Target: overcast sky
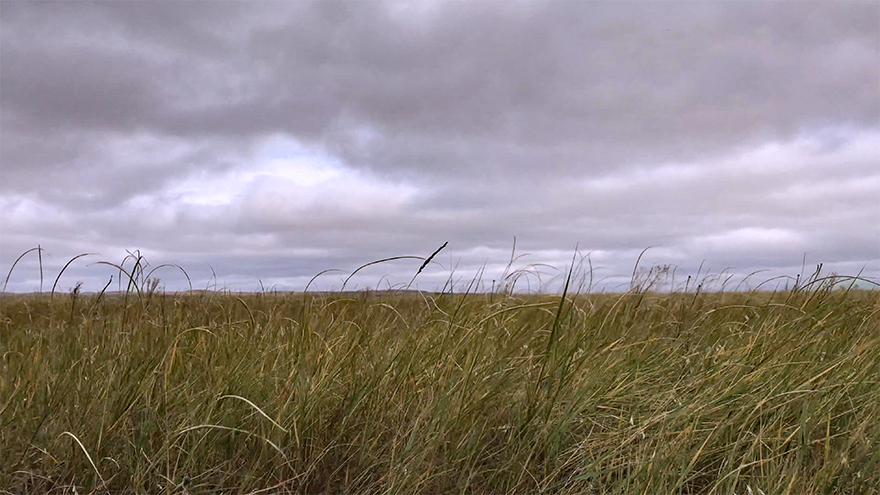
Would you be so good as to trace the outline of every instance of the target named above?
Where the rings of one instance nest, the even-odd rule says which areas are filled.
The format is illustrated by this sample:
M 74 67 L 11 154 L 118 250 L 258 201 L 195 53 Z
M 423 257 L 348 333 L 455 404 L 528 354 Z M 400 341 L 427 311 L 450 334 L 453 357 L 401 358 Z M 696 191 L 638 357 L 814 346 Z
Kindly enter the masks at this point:
M 65 262 L 79 253 L 100 253 L 76 260 L 57 284 L 62 291 L 83 280 L 85 290 L 101 290 L 111 272 L 94 261 L 121 262 L 127 251 L 139 250 L 153 266 L 175 262 L 188 271 L 198 289 L 211 284 L 233 290 L 302 289 L 315 273 L 334 268 L 315 282 L 320 290 L 339 289 L 346 274 L 366 262 L 393 256 L 427 256 L 446 241 L 450 244 L 415 282 L 420 289 L 439 289 L 450 275 L 464 285 L 484 266 L 483 284 L 501 277 L 516 236 L 516 269 L 535 264 L 542 277 L 527 275 L 517 288 L 552 290 L 577 247 L 607 290 L 624 290 L 640 252 L 651 245 L 641 264 L 674 264 L 679 282 L 698 270 L 742 275 L 764 268 L 757 280 L 812 271 L 817 263 L 842 274 L 880 278 L 880 5 L 875 1 L 745 2 L 519 1 L 187 2 L 0 2 L 0 276 L 29 248 L 43 246 L 46 291 Z M 421 262 L 402 260 L 366 268 L 348 283 L 353 288 L 407 284 Z M 12 272 L 8 291 L 39 290 L 38 258 L 31 252 Z M 185 286 L 175 269 L 156 271 L 171 291 Z

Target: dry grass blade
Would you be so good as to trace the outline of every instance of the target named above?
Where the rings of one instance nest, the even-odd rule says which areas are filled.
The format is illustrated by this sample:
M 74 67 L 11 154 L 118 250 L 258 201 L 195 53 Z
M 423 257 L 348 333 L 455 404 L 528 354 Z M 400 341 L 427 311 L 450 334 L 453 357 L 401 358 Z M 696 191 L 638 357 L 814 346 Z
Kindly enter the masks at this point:
M 127 276 L 129 280 L 129 287 L 133 286 L 139 298 L 140 298 L 141 294 L 140 289 L 135 280 L 134 276 L 131 274 L 120 265 L 111 262 L 103 261 L 99 261 L 93 264 L 98 264 L 107 265 L 116 268 Z
M 446 241 L 427 258 L 424 261 L 420 266 L 416 273 L 407 285 L 406 287 L 407 291 L 411 287 L 415 280 L 418 276 L 424 269 L 432 261 L 434 257 L 448 245 L 448 241 Z
M 336 269 L 327 269 L 318 273 L 310 279 L 310 280 L 307 284 L 303 292 L 308 292 L 308 289 L 317 278 L 324 274 L 332 272 L 340 272 L 344 273 L 344 270 Z
M 52 291 L 51 289 L 50 297 L 54 295 L 55 290 L 60 279 L 65 270 L 77 259 L 86 256 L 91 255 L 95 255 L 98 253 L 82 253 L 70 259 L 64 266 L 57 276 L 53 284 Z
M 245 434 L 245 435 L 258 438 L 270 446 L 288 462 L 288 459 L 283 450 L 270 440 L 254 433 L 243 429 L 211 424 L 203 424 L 185 428 L 177 432 L 178 437 L 188 432 L 203 429 L 214 429 L 228 431 Z
M 232 398 L 240 400 L 251 406 L 255 410 L 262 416 L 269 421 L 275 426 L 286 433 L 289 433 L 289 431 L 276 422 L 265 413 L 264 411 L 249 400 L 243 397 L 235 395 L 223 395 L 218 398 L 219 401 L 225 398 Z
M 387 262 L 405 259 L 409 259 L 424 260 L 425 258 L 417 256 L 395 256 L 370 262 L 360 266 L 349 275 L 345 280 L 341 289 L 339 290 L 344 291 L 345 287 L 350 279 L 361 270 L 370 266 Z
M 41 255 L 42 251 L 45 251 L 40 247 L 36 247 L 28 250 L 21 254 L 13 263 L 10 269 L 7 274 L 4 284 L 3 288 L 3 292 L 6 292 L 7 285 L 13 271 L 18 262 L 25 256 L 29 253 L 34 251 L 38 251 Z M 42 276 L 42 262 L 41 264 L 41 278 Z
M 165 263 L 167 264 L 162 264 L 155 267 L 146 275 L 146 279 L 150 279 L 155 271 L 159 270 L 161 268 L 169 267 L 176 268 L 183 274 L 187 281 L 188 287 L 191 293 L 193 289 L 192 282 L 187 272 L 180 265 L 172 263 Z
M 66 435 L 70 436 L 77 444 L 85 455 L 98 477 L 102 485 L 106 485 L 105 481 L 97 467 L 87 450 L 79 439 L 72 433 L 67 431 L 63 431 L 59 436 Z
M 479 327 L 483 325 L 486 322 L 499 315 L 528 308 L 544 307 L 551 306 L 555 306 L 559 304 L 553 300 L 549 302 L 545 302 L 526 304 L 505 308 L 494 312 L 484 317 L 484 318 L 477 322 L 476 326 Z

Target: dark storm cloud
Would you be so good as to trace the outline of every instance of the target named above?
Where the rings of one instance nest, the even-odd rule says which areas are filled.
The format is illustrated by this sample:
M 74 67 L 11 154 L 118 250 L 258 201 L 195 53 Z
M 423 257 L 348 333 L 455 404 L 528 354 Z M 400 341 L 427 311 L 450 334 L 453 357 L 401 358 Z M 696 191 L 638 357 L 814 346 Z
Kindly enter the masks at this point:
M 662 244 L 667 262 L 690 262 L 708 256 L 739 267 L 786 266 L 806 252 L 830 262 L 851 263 L 880 261 L 878 134 L 880 130 L 880 6 L 875 2 L 151 2 L 0 2 L 0 147 L 3 266 L 35 243 L 55 244 L 62 252 L 107 250 L 117 254 L 134 245 L 160 256 L 205 261 L 223 251 L 224 265 L 238 265 L 241 277 L 272 271 L 288 282 L 329 267 L 404 253 L 423 253 L 450 239 L 470 270 L 482 265 L 481 250 L 503 256 L 514 236 L 545 260 L 564 263 L 575 245 L 605 252 L 610 269 L 622 272 L 644 246 Z M 266 142 L 280 135 L 335 166 L 333 179 L 304 181 L 267 167 Z M 302 253 L 324 253 L 325 264 Z

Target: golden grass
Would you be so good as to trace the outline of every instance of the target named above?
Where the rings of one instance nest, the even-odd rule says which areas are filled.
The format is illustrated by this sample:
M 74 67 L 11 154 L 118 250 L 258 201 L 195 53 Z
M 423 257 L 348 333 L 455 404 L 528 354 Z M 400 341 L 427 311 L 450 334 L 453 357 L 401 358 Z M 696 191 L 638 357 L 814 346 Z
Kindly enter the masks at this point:
M 780 293 L 647 293 L 566 295 L 466 294 L 237 294 L 209 293 L 168 295 L 146 290 L 119 297 L 73 294 L 4 296 L 0 312 L 0 493 L 113 493 L 356 493 L 763 494 L 878 493 L 880 488 L 880 295 L 877 291 L 840 290 L 824 284 Z

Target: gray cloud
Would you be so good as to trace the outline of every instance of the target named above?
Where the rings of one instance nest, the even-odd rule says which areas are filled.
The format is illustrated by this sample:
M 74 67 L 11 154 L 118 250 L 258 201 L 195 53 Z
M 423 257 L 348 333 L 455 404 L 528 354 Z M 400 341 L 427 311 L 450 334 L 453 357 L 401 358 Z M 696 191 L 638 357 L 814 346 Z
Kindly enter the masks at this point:
M 871 276 L 880 275 L 880 160 L 880 33 L 877 2 L 488 2 L 137 2 L 0 2 L 0 127 L 0 230 L 0 265 L 8 267 L 18 254 L 38 243 L 62 254 L 102 250 L 124 256 L 125 249 L 140 248 L 163 260 L 198 263 L 219 259 L 242 280 L 273 277 L 293 286 L 320 270 L 398 254 L 428 253 L 447 239 L 468 270 L 478 270 L 489 254 L 505 257 L 514 234 L 538 262 L 566 263 L 574 247 L 605 254 L 610 273 L 625 274 L 644 246 L 663 244 L 658 261 L 695 267 L 704 259 L 739 269 L 793 267 L 802 256 L 847 267 L 866 265 Z

